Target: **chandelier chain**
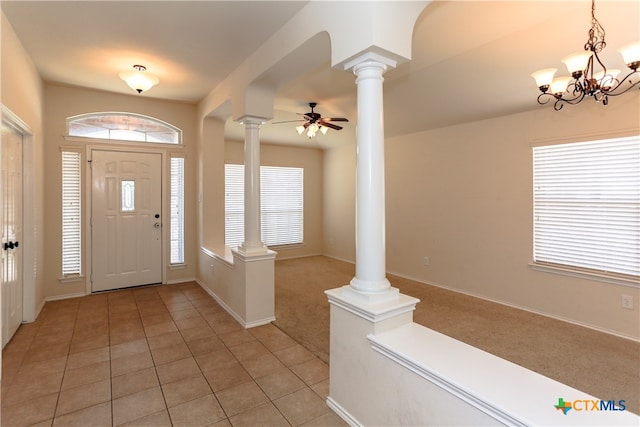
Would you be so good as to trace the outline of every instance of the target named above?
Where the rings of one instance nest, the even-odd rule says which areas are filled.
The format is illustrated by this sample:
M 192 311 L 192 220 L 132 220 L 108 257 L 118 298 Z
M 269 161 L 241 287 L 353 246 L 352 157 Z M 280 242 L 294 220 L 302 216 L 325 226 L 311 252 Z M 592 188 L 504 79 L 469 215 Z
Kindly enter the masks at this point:
M 606 47 L 605 36 L 605 31 L 604 29 L 595 16 L 595 0 L 592 0 L 591 17 L 591 27 L 588 33 L 590 37 L 584 47 L 585 50 L 590 50 L 596 53 L 600 52 Z

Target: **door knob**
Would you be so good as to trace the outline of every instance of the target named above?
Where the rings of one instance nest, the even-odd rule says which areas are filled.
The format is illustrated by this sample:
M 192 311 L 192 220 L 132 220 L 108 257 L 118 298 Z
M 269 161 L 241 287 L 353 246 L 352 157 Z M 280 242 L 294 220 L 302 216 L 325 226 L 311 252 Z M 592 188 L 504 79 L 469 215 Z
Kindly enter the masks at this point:
M 4 243 L 4 250 L 13 249 L 15 247 L 17 247 L 17 241 L 15 245 L 14 242 L 9 241 Z
M 161 226 L 161 224 L 157 222 L 155 224 L 154 222 L 154 227 L 156 228 L 160 228 Z

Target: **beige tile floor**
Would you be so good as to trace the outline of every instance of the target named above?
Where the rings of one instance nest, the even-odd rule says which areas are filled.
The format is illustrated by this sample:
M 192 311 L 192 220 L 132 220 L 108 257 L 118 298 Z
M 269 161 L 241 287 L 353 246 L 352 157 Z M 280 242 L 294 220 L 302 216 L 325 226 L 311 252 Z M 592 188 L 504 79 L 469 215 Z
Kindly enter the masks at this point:
M 244 426 L 342 426 L 346 425 L 325 404 L 329 381 L 328 366 L 271 324 L 245 330 L 194 282 L 181 284 L 137 288 L 47 303 L 34 323 L 23 325 L 2 352 L 1 427 L 28 426 Z

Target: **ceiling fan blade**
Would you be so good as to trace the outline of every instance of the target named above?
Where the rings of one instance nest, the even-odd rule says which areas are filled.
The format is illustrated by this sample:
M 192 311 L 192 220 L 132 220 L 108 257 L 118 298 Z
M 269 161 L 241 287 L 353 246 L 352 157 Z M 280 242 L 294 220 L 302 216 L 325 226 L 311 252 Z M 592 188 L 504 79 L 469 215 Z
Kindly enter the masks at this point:
M 327 127 L 333 129 L 337 130 L 341 130 L 342 128 L 341 126 L 335 125 L 331 123 L 327 122 L 323 119 L 322 119 L 319 121 L 319 125 Z
M 323 118 L 324 121 L 333 121 L 348 122 L 348 119 L 343 117 L 339 117 L 337 118 Z
M 303 121 L 302 119 L 299 119 L 295 120 L 281 121 L 275 122 L 271 122 L 271 124 L 277 124 L 288 123 L 299 122 Z

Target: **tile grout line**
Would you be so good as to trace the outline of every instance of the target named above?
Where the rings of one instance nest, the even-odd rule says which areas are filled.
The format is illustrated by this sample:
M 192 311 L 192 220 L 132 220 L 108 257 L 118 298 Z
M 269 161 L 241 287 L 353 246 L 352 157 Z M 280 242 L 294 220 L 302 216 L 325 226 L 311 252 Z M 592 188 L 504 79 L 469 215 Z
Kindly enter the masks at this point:
M 205 304 L 198 306 L 193 303 L 202 298 L 198 295 L 188 292 L 189 289 L 179 289 L 171 289 L 172 294 L 180 295 L 190 305 L 189 309 L 193 309 L 198 313 L 198 317 L 204 320 L 213 333 L 211 336 L 219 340 L 222 345 L 221 349 L 225 349 L 232 355 L 234 360 L 242 367 L 243 372 L 247 374 L 253 384 L 264 394 L 268 401 L 277 411 L 280 415 L 289 425 L 293 425 L 282 411 L 275 403 L 276 400 L 289 396 L 302 390 L 309 389 L 313 395 L 324 401 L 324 397 L 320 395 L 311 387 L 315 385 L 327 380 L 326 379 L 310 384 L 301 376 L 291 369 L 293 368 L 282 361 L 267 344 L 270 337 L 267 331 L 263 334 L 257 334 L 255 330 L 247 329 L 241 329 L 239 332 L 245 331 L 250 334 L 252 339 L 246 343 L 255 341 L 265 348 L 267 353 L 262 356 L 270 355 L 276 359 L 287 370 L 285 371 L 291 374 L 305 386 L 298 390 L 292 391 L 273 399 L 267 394 L 267 389 L 260 385 L 257 378 L 252 375 L 243 362 L 232 350 L 232 348 L 242 345 L 243 341 L 235 345 L 230 345 L 219 337 L 222 335 L 234 333 L 235 331 L 222 332 L 218 333 L 214 327 L 211 321 L 205 318 L 205 314 L 217 314 L 217 311 L 212 313 L 206 309 L 212 306 Z M 86 409 L 87 408 L 79 408 L 66 414 L 57 414 L 59 407 L 63 384 L 69 373 L 69 362 L 71 355 L 72 344 L 77 333 L 80 333 L 79 327 L 81 320 L 81 315 L 83 311 L 81 301 L 78 302 L 73 309 L 74 324 L 70 335 L 60 382 L 56 398 L 56 402 L 51 421 L 53 424 L 57 418 Z M 155 294 L 157 295 L 171 319 L 171 323 L 176 329 L 182 341 L 189 351 L 189 357 L 193 358 L 201 376 L 206 380 L 209 390 L 216 400 L 225 417 L 218 421 L 226 420 L 231 423 L 229 415 L 219 399 L 217 393 L 213 389 L 193 351 L 189 346 L 185 336 L 184 331 L 192 328 L 181 329 L 176 322 L 169 304 L 170 298 L 167 293 L 159 292 L 157 289 Z M 112 349 L 114 343 L 112 334 L 113 330 L 113 322 L 117 314 L 113 309 L 118 301 L 105 296 L 108 352 L 109 368 L 108 373 L 110 392 L 110 404 L 111 424 L 115 427 L 114 399 L 112 359 L 113 354 Z M 151 350 L 150 338 L 147 334 L 147 328 L 145 328 L 144 317 L 141 310 L 141 303 L 145 301 L 141 296 L 136 294 L 135 291 L 130 291 L 132 301 L 134 304 L 136 312 L 135 319 L 140 322 L 144 336 L 146 345 L 150 354 L 154 369 L 155 377 L 163 397 L 164 407 L 163 411 L 166 411 L 170 423 L 173 425 L 164 389 L 159 377 L 157 361 Z M 50 308 L 43 313 L 45 315 L 40 323 L 36 320 L 38 324 L 29 340 L 29 344 L 18 364 L 18 372 L 24 364 L 27 355 L 34 343 L 42 327 L 47 326 L 47 319 L 53 319 L 52 315 L 57 314 Z M 292 345 L 279 349 L 274 350 L 279 351 L 294 347 L 298 343 L 283 331 L 272 323 L 269 324 L 292 341 Z M 233 416 L 237 416 L 247 411 L 257 408 L 266 404 L 266 402 L 251 408 L 246 409 Z M 324 414 L 304 422 L 311 422 L 326 415 Z M 313 359 L 317 359 L 324 364 L 327 364 L 312 353 Z M 159 411 L 152 414 L 146 415 L 137 419 L 163 412 Z M 182 404 L 199 399 L 198 398 L 179 403 Z M 218 391 L 219 392 L 227 389 L 233 386 L 230 386 Z M 252 360 L 255 358 L 251 358 L 244 361 Z M 131 341 L 123 341 L 123 344 Z M 126 422 L 137 421 L 135 420 L 130 420 Z M 262 357 L 257 355 L 256 359 Z M 60 311 L 65 311 L 63 307 Z M 221 314 L 226 312 L 220 311 Z

